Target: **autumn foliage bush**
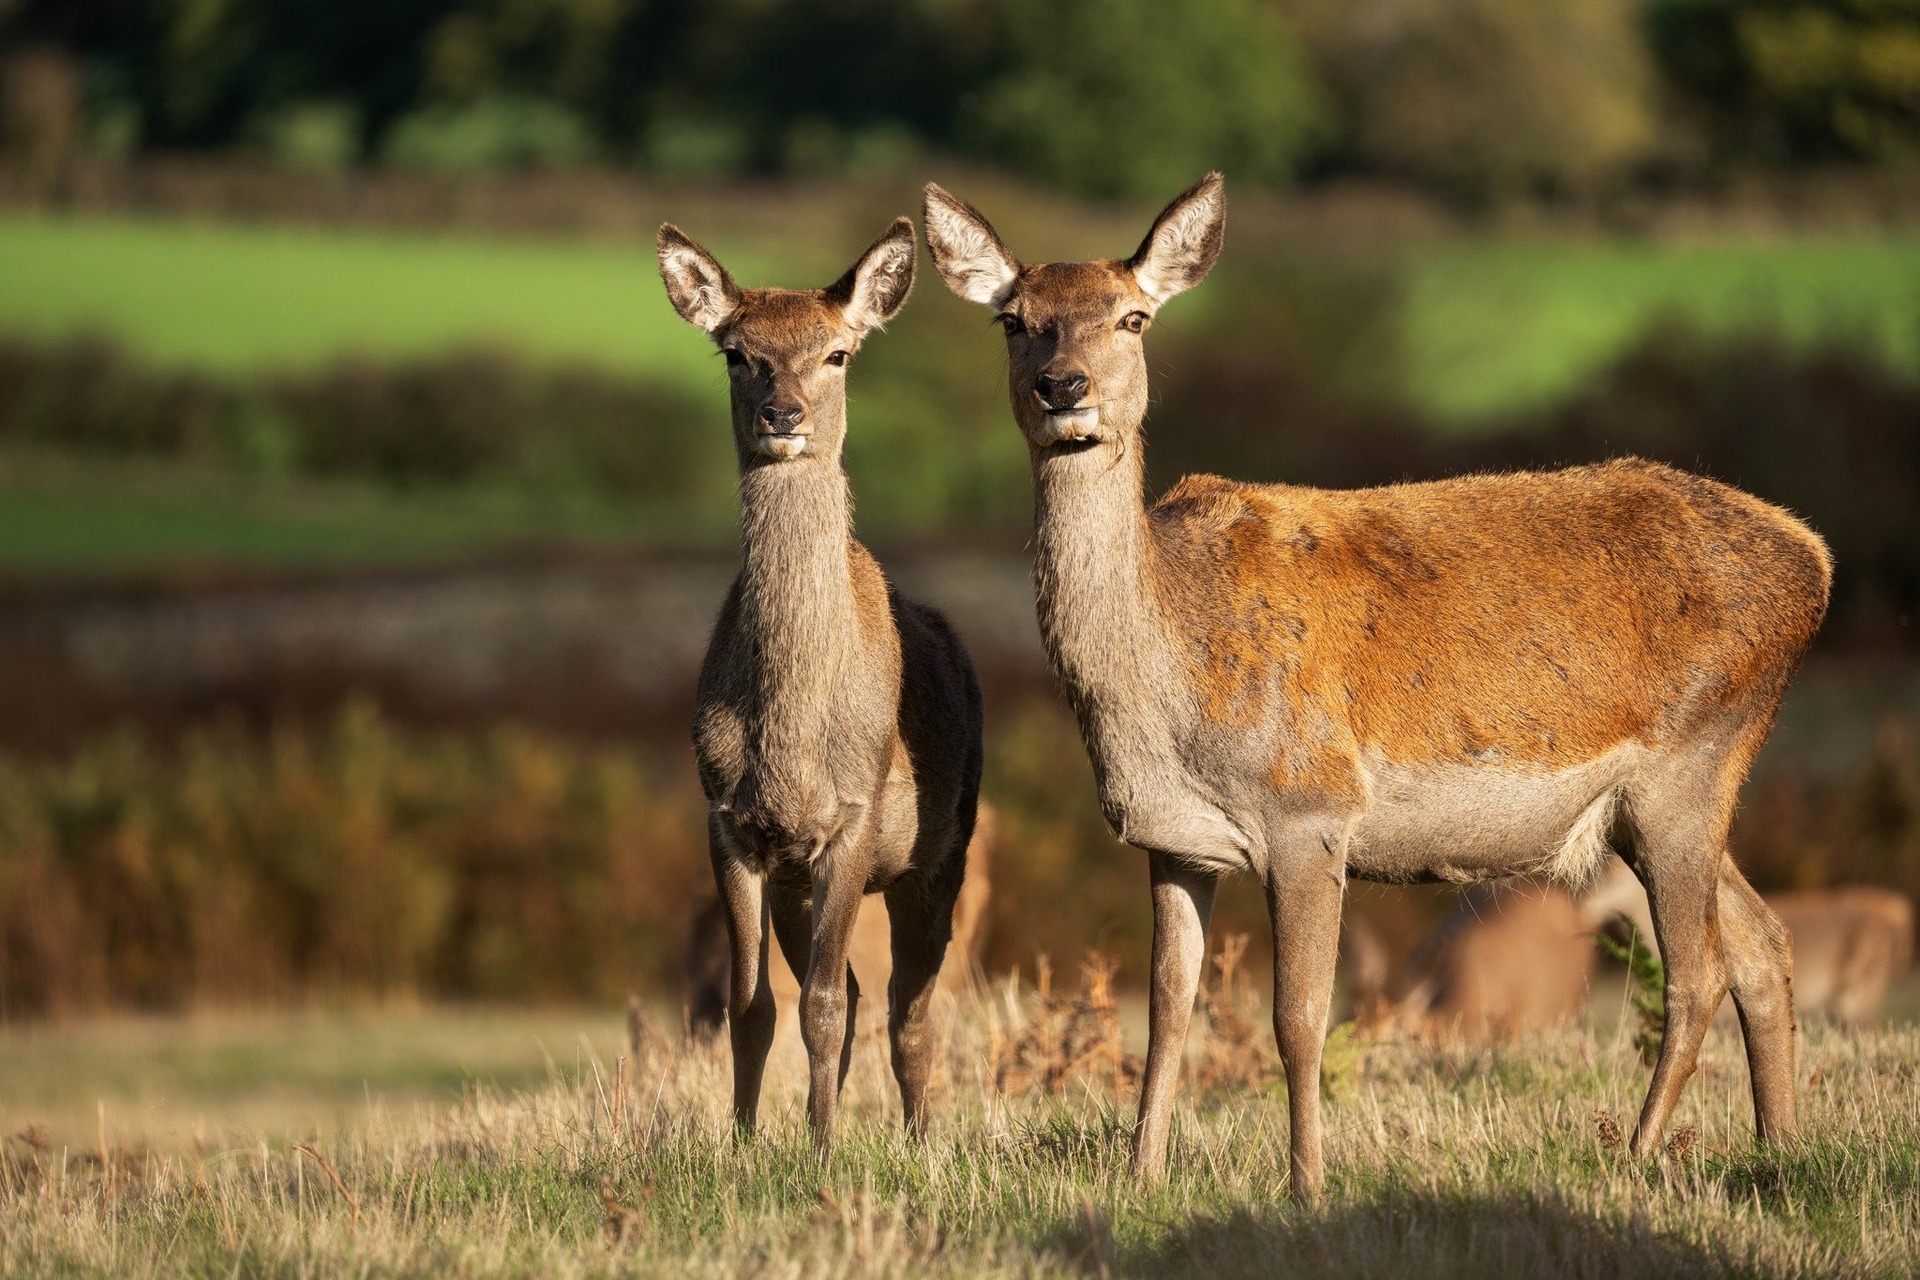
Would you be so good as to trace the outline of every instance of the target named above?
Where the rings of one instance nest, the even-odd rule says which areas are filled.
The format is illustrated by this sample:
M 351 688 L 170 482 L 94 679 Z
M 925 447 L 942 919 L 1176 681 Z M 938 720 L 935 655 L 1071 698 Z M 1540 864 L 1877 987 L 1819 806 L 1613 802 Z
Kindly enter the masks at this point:
M 671 983 L 694 874 L 706 874 L 696 841 L 704 829 L 691 795 L 629 750 L 575 746 L 512 726 L 472 735 L 405 733 L 367 705 L 351 705 L 318 731 L 286 727 L 262 733 L 228 722 L 192 729 L 165 752 L 127 731 L 106 736 L 63 762 L 0 760 L 0 1010 L 7 1018 L 120 1006 L 175 1008 L 210 1002 L 276 1002 L 348 995 L 457 997 L 507 1000 L 612 999 Z

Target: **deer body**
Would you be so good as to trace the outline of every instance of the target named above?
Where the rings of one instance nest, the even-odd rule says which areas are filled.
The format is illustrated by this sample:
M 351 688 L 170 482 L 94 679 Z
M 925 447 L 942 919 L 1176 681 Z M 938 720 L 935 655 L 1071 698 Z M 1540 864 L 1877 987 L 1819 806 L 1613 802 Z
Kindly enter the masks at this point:
M 1191 476 L 1145 511 L 1139 453 L 1116 463 L 1088 453 L 1038 459 L 1037 579 L 1042 633 L 1082 724 L 1108 817 L 1123 839 L 1216 871 L 1266 872 L 1268 813 L 1277 801 L 1347 848 L 1345 869 L 1361 879 L 1467 881 L 1531 871 L 1582 883 L 1605 853 L 1620 789 L 1675 742 L 1741 710 L 1752 653 L 1715 647 L 1724 588 L 1687 555 L 1715 533 L 1706 513 L 1765 524 L 1780 514 L 1735 490 L 1633 460 L 1549 475 L 1494 476 L 1339 493 Z M 1823 571 L 1812 544 L 1785 534 L 1736 567 L 1760 583 L 1738 623 L 1757 630 Z M 1633 524 L 1645 549 L 1630 609 L 1621 609 L 1620 522 Z M 1535 547 L 1541 522 L 1551 522 L 1559 547 Z M 1551 611 L 1540 608 L 1538 582 L 1554 580 Z M 1711 610 L 1716 619 L 1687 630 L 1685 616 Z
M 794 974 L 802 975 L 801 1027 L 810 1065 L 809 1120 L 816 1145 L 831 1142 L 860 993 L 846 958 L 862 898 L 885 892 L 891 921 L 890 1038 L 907 1127 L 922 1129 L 931 1043 L 926 1019 L 962 882 L 981 775 L 981 698 L 967 651 L 941 615 L 897 595 L 867 550 L 853 539 L 841 453 L 845 431 L 844 369 L 865 334 L 898 311 L 910 288 L 915 250 L 911 224 L 901 218 L 835 286 L 819 291 L 741 290 L 713 258 L 670 225 L 660 232 L 661 272 L 677 311 L 709 333 L 727 356 L 740 475 L 743 566 L 718 617 L 699 679 L 693 737 L 709 814 L 710 848 L 730 942 L 728 1005 L 736 1121 L 752 1129 L 776 1014 L 768 977 L 768 924 Z
M 1148 852 L 1155 906 L 1149 1053 L 1133 1158 L 1142 1178 L 1163 1171 L 1171 1104 L 1218 876 L 1243 869 L 1263 879 L 1276 935 L 1275 1026 L 1289 1080 L 1294 1192 L 1311 1196 L 1321 1184 L 1318 1084 L 1345 878 L 1469 881 L 1532 872 L 1579 883 L 1618 845 L 1653 887 L 1656 915 L 1679 942 L 1669 969 L 1670 1034 L 1635 1139 L 1646 1150 L 1663 1131 L 1713 1008 L 1730 984 L 1746 1013 L 1762 1134 L 1791 1130 L 1793 1046 L 1784 936 L 1723 852 L 1735 790 L 1824 611 L 1830 569 L 1822 543 L 1783 511 L 1715 482 L 1634 460 L 1549 474 L 1489 476 L 1343 492 L 1192 476 L 1146 507 L 1140 429 L 1148 397 L 1141 335 L 1162 302 L 1203 278 L 1221 249 L 1225 194 L 1217 174 L 1171 203 L 1130 260 L 1023 266 L 975 210 L 930 186 L 925 217 L 937 267 L 956 293 L 995 308 L 1008 335 L 1011 407 L 1028 443 L 1036 496 L 1035 571 L 1040 630 L 1081 725 L 1108 820 L 1118 835 Z

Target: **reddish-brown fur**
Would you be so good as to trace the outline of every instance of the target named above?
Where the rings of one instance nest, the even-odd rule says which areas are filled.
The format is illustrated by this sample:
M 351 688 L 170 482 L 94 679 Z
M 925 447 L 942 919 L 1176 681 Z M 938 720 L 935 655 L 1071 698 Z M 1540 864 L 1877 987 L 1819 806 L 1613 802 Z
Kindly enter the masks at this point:
M 1351 785 L 1362 746 L 1400 764 L 1501 761 L 1551 767 L 1579 764 L 1625 742 L 1656 744 L 1727 708 L 1777 695 L 1777 673 L 1791 669 L 1820 619 L 1828 575 L 1822 549 L 1776 508 L 1721 485 L 1655 464 L 1630 459 L 1557 473 L 1497 475 L 1357 491 L 1246 484 L 1205 475 L 1185 477 L 1149 511 L 1176 619 L 1186 633 L 1190 675 L 1212 717 L 1252 722 L 1272 689 L 1283 688 L 1297 719 L 1328 703 L 1345 707 L 1338 738 L 1273 764 L 1277 786 L 1309 769 L 1313 785 Z M 1618 593 L 1622 570 L 1642 587 L 1628 599 Z
M 1667 954 L 1668 1032 L 1634 1139 L 1636 1151 L 1656 1149 L 1716 1004 L 1731 989 L 1744 1018 L 1761 1137 L 1793 1131 L 1794 1048 L 1786 934 L 1724 853 L 1737 788 L 1825 611 L 1831 569 L 1823 544 L 1787 513 L 1721 484 L 1635 459 L 1547 474 L 1488 476 L 1348 492 L 1188 477 L 1148 509 L 1141 502 L 1148 374 L 1142 339 L 1160 305 L 1205 277 L 1223 249 L 1225 184 L 1215 173 L 1170 203 L 1129 260 L 1022 265 L 975 209 L 930 186 L 924 212 L 937 266 L 954 292 L 994 309 L 1007 335 L 1010 403 L 1034 468 L 1037 608 L 1047 649 L 1082 725 L 1106 814 L 1119 835 L 1148 852 L 1155 906 L 1150 1045 L 1134 1152 L 1136 1175 L 1157 1178 L 1166 1162 L 1170 1110 L 1218 876 L 1245 868 L 1264 879 L 1275 933 L 1275 1029 L 1288 1076 L 1294 1192 L 1311 1197 L 1322 1183 L 1318 1074 L 1345 878 L 1473 880 L 1534 872 L 1580 881 L 1614 844 L 1647 884 Z

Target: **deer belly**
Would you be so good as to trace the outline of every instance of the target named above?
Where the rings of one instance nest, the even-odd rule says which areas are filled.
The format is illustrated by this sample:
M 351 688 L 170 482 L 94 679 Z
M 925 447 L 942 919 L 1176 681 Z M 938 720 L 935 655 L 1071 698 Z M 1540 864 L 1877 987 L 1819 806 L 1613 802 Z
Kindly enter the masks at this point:
M 1367 880 L 1468 882 L 1520 874 L 1543 875 L 1571 885 L 1584 885 L 1599 868 L 1609 849 L 1619 791 L 1631 761 L 1623 748 L 1586 764 L 1554 772 L 1453 765 L 1406 766 L 1382 762 L 1370 766 L 1369 801 L 1349 843 L 1349 874 Z

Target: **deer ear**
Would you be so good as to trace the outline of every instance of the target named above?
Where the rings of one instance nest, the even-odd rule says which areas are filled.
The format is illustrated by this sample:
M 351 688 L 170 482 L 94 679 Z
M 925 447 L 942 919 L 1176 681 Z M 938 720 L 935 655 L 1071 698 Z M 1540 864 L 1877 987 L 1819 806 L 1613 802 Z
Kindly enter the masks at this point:
M 883 325 L 901 310 L 912 286 L 917 254 L 913 225 L 907 217 L 900 217 L 827 292 L 828 299 L 841 304 L 847 323 L 863 332 Z
M 672 224 L 665 224 L 659 230 L 657 242 L 660 271 L 672 304 L 682 318 L 711 334 L 724 324 L 738 308 L 741 298 L 740 291 L 724 268 L 706 251 Z
M 1226 205 L 1223 175 L 1213 171 L 1167 205 L 1127 265 L 1142 290 L 1159 305 L 1200 283 L 1215 264 L 1223 248 Z
M 925 189 L 923 218 L 935 265 L 948 287 L 963 299 L 993 307 L 1002 306 L 1011 295 L 1021 265 L 978 211 L 931 182 Z

